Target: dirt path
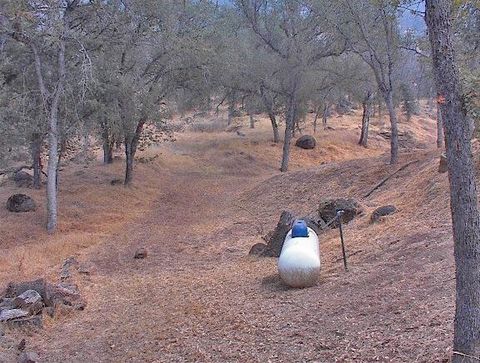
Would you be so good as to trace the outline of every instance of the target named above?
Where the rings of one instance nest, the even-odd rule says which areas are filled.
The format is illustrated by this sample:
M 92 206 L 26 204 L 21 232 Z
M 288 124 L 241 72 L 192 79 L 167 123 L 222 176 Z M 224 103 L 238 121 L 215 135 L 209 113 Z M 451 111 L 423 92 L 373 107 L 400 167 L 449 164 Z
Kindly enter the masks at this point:
M 45 329 L 28 338 L 27 346 L 40 354 L 43 362 L 376 362 L 443 362 L 449 355 L 453 294 L 451 243 L 448 223 L 437 229 L 438 221 L 424 222 L 431 208 L 436 207 L 443 189 L 428 152 L 409 155 L 423 160 L 398 178 L 421 175 L 417 186 L 414 178 L 389 192 L 387 185 L 370 203 L 374 207 L 377 203 L 409 201 L 409 191 L 428 190 L 431 203 L 415 212 L 407 207 L 383 225 L 372 227 L 365 217 L 346 229 L 350 251 L 354 252 L 350 273 L 343 272 L 339 258 L 336 230 L 322 236 L 322 271 L 320 285 L 307 289 L 287 289 L 278 278 L 275 259 L 253 259 L 246 256 L 250 246 L 258 242 L 265 231 L 260 216 L 268 219 L 270 227 L 285 206 L 282 199 L 295 206 L 304 201 L 298 198 L 305 190 L 308 203 L 315 205 L 320 197 L 342 190 L 354 195 L 367 189 L 389 172 L 381 157 L 328 165 L 321 169 L 291 173 L 277 178 L 273 167 L 266 172 L 258 154 L 229 149 L 230 141 L 212 148 L 211 140 L 202 135 L 196 138 L 178 142 L 172 147 L 174 160 L 157 179 L 158 195 L 149 212 L 128 224 L 105 242 L 89 248 L 81 259 L 95 266 L 90 277 L 79 278 L 80 289 L 88 302 L 86 310 L 47 322 Z M 139 246 L 148 249 L 148 258 L 139 261 L 132 258 Z M 447 208 L 434 218 L 444 218 Z M 273 175 L 266 183 L 260 183 Z
M 203 171 L 201 165 L 198 170 L 186 169 L 166 173 L 159 182 L 159 196 L 149 214 L 126 226 L 123 232 L 116 235 L 107 242 L 91 250 L 84 259 L 95 266 L 93 276 L 81 284 L 89 305 L 85 311 L 50 327 L 36 345 L 46 362 L 167 361 L 184 361 L 191 353 L 184 355 L 179 342 L 183 336 L 182 329 L 189 329 L 188 324 L 193 322 L 187 317 L 207 314 L 206 308 L 197 299 L 215 290 L 218 276 L 229 263 L 246 254 L 237 246 L 241 235 L 235 236 L 231 228 L 235 223 L 234 200 L 239 194 L 255 182 L 254 178 L 212 175 Z M 141 246 L 148 250 L 148 258 L 143 260 L 133 260 L 134 251 Z M 184 156 L 186 151 L 177 145 L 175 149 Z

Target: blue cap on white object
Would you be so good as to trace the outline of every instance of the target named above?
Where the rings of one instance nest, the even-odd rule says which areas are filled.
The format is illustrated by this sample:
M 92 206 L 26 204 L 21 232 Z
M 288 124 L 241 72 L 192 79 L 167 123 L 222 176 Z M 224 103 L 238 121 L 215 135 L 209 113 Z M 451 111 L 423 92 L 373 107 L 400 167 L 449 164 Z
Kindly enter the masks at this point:
M 292 228 L 292 238 L 299 237 L 307 237 L 309 236 L 307 224 L 304 220 L 296 220 Z

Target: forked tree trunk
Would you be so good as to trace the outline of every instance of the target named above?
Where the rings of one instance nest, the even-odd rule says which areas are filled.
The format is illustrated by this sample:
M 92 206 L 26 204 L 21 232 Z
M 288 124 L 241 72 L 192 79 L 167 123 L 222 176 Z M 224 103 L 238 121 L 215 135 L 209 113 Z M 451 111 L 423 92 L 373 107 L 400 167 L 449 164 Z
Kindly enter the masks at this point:
M 281 167 L 280 169 L 282 173 L 288 171 L 289 158 L 290 154 L 290 146 L 296 119 L 297 117 L 297 109 L 298 105 L 297 104 L 295 95 L 289 97 L 289 102 L 286 117 L 285 134 L 282 158 Z
M 36 189 L 40 189 L 41 185 L 41 147 L 42 141 L 40 133 L 34 133 L 32 136 L 31 147 L 31 151 L 33 166 L 34 175 L 33 178 L 33 187 Z
M 443 125 L 441 109 L 440 104 L 439 106 L 437 102 L 437 148 L 441 149 L 442 147 L 443 149 L 444 139 Z
M 273 105 L 273 101 L 270 100 L 265 93 L 265 91 L 264 86 L 260 87 L 260 94 L 264 105 L 267 111 L 269 118 L 271 122 L 273 133 L 273 142 L 275 143 L 279 143 L 280 141 L 278 124 L 276 120 L 276 117 L 274 111 Z
M 394 107 L 393 96 L 393 90 L 386 90 L 383 94 L 387 107 L 389 114 L 390 123 L 391 129 L 391 134 L 390 141 L 391 147 L 390 164 L 393 165 L 398 162 L 398 136 L 397 115 Z
M 426 0 L 426 19 L 432 51 L 433 67 L 437 91 L 444 125 L 450 192 L 450 202 L 452 218 L 455 263 L 456 267 L 456 306 L 454 324 L 453 363 L 471 363 L 480 361 L 480 218 L 477 201 L 477 192 L 471 143 L 473 128 L 467 117 L 459 75 L 455 60 L 451 20 L 452 0 Z
M 57 66 L 57 77 L 51 82 L 56 85 L 49 91 L 45 83 L 43 76 L 43 67 L 39 50 L 38 50 L 36 41 L 31 39 L 20 31 L 11 34 L 12 38 L 30 47 L 34 57 L 34 66 L 39 89 L 45 115 L 48 120 L 48 132 L 49 154 L 48 166 L 47 189 L 47 231 L 51 233 L 55 232 L 57 225 L 57 175 L 58 153 L 58 134 L 59 130 L 58 123 L 59 104 L 61 96 L 63 92 L 66 75 L 65 52 L 65 21 L 64 17 L 66 13 L 70 11 L 78 5 L 78 1 L 71 3 L 67 10 L 62 6 L 57 7 L 57 13 L 53 12 L 58 18 L 60 27 L 56 29 L 59 33 L 58 41 Z
M 359 145 L 364 146 L 362 147 L 367 147 L 368 142 L 368 138 L 369 124 L 372 111 L 372 103 L 373 93 L 369 91 L 368 90 L 367 94 L 362 103 L 363 108 L 361 133 L 359 141 Z

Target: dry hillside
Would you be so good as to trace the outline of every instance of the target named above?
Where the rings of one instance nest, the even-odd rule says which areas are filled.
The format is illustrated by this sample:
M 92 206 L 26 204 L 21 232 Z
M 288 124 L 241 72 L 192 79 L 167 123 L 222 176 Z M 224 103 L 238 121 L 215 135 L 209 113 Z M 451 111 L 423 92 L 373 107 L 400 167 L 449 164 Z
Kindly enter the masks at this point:
M 89 273 L 76 278 L 88 306 L 83 312 L 66 312 L 44 322 L 44 329 L 5 329 L 5 335 L 0 337 L 0 360 L 16 360 L 18 342 L 25 337 L 27 349 L 38 353 L 45 362 L 447 362 L 450 354 L 454 300 L 454 275 L 447 175 L 437 173 L 439 152 L 435 148 L 435 122 L 424 109 L 423 116 L 400 124 L 403 137 L 399 166 L 387 165 L 389 142 L 380 134 L 389 129 L 383 122 L 373 121 L 369 149 L 358 146 L 360 114 L 329 119 L 330 130 L 317 130 L 317 148 L 309 151 L 293 147 L 290 172 L 281 174 L 278 169 L 282 146 L 271 143 L 268 120 L 260 117 L 255 130 L 248 129 L 248 118 L 238 118 L 241 134 L 211 128 L 210 133 L 188 130 L 177 136 L 177 141 L 146 150 L 142 156 L 160 155 L 153 162 L 137 164 L 134 187 L 111 186 L 109 181 L 122 175 L 122 161 L 104 167 L 97 161 L 86 167 L 72 163 L 61 172 L 60 231 L 51 237 L 44 232 L 45 211 L 40 207 L 35 213 L 12 214 L 0 209 L 0 284 L 40 277 L 58 280 L 60 266 L 67 257 L 74 256 L 89 268 Z M 351 197 L 359 201 L 367 212 L 344 227 L 350 266 L 349 272 L 343 272 L 338 230 L 331 230 L 320 236 L 322 268 L 319 286 L 305 289 L 287 289 L 278 278 L 275 259 L 247 257 L 249 249 L 274 227 L 282 210 L 288 209 L 300 214 L 313 212 L 322 198 Z M 369 223 L 370 214 L 376 207 L 393 203 L 399 211 L 376 224 Z M 364 197 L 378 182 L 409 162 L 413 162 L 368 197 Z M 1 200 L 20 190 L 7 181 L 0 189 Z M 146 248 L 149 256 L 143 260 L 132 259 L 138 247 Z M 27 190 L 41 204 L 45 192 Z

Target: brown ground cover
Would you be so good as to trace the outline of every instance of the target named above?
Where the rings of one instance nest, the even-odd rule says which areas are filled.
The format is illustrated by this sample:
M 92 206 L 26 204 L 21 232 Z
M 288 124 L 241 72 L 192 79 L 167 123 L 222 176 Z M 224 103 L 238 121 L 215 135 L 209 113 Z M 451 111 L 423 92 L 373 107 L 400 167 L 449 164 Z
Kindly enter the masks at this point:
M 110 186 L 110 180 L 122 175 L 122 162 L 106 167 L 97 163 L 86 168 L 72 164 L 62 172 L 60 232 L 50 237 L 43 230 L 45 213 L 41 207 L 34 213 L 14 215 L 0 209 L 0 284 L 41 276 L 56 280 L 63 260 L 71 255 L 92 267 L 91 274 L 77 280 L 87 304 L 85 311 L 65 314 L 46 320 L 44 329 L 32 331 L 8 330 L 0 342 L 0 356 L 7 361 L 16 357 L 16 343 L 26 337 L 27 349 L 38 352 L 44 362 L 447 362 L 451 343 L 454 298 L 454 274 L 447 176 L 437 172 L 439 152 L 434 149 L 435 122 L 426 116 L 400 125 L 401 130 L 413 136 L 402 151 L 399 166 L 388 166 L 388 141 L 379 134 L 387 128 L 382 122 L 373 124 L 370 146 L 367 150 L 356 144 L 360 114 L 331 119 L 332 130 L 317 131 L 318 148 L 310 151 L 293 148 L 291 171 L 284 174 L 278 173 L 281 145 L 271 144 L 268 120 L 261 118 L 255 130 L 248 130 L 248 119 L 239 119 L 245 136 L 224 132 L 203 133 L 187 132 L 178 136 L 177 142 L 145 151 L 144 155 L 161 154 L 151 163 L 137 165 L 135 187 Z M 320 236 L 322 268 L 319 286 L 306 289 L 288 289 L 277 277 L 276 260 L 247 257 L 248 249 L 273 227 L 284 208 L 300 214 L 313 212 L 321 198 L 352 197 L 361 203 L 367 213 L 346 226 L 345 233 L 350 265 L 349 273 L 343 271 L 338 231 L 332 230 Z M 399 211 L 376 224 L 370 224 L 370 214 L 376 207 L 393 203 Z M 374 185 L 406 163 L 413 162 L 368 197 L 363 197 Z M 0 200 L 18 189 L 8 183 L 0 188 Z M 141 260 L 132 259 L 138 247 L 147 248 L 148 258 Z M 41 204 L 44 192 L 29 192 Z

